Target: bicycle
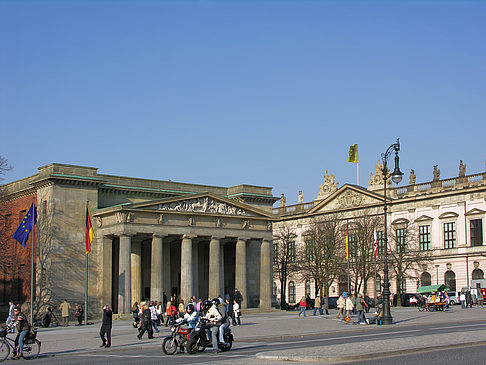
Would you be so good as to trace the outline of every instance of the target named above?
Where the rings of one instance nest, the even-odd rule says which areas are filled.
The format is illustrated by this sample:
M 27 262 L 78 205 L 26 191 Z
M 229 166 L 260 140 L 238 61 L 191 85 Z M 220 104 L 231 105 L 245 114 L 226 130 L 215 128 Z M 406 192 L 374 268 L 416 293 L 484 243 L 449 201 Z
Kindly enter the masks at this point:
M 16 352 L 15 340 L 8 337 L 7 329 L 4 326 L 0 331 L 0 362 L 8 359 L 11 351 Z M 23 357 L 28 360 L 37 358 L 40 352 L 41 342 L 34 338 L 27 338 L 27 335 L 24 340 L 23 349 Z

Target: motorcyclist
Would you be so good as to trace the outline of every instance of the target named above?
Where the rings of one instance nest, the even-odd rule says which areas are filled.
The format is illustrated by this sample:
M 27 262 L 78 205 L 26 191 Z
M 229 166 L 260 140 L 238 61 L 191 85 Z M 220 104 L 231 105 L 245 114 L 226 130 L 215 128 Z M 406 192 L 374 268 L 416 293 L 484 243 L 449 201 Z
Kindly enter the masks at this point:
M 207 300 L 203 302 L 203 307 L 206 312 L 204 318 L 209 320 L 209 322 L 212 326 L 211 331 L 212 343 L 213 351 L 220 351 L 218 347 L 218 341 L 219 327 L 222 321 L 222 317 L 216 306 L 220 304 L 218 299 L 214 299 L 212 301 Z
M 227 311 L 227 305 L 225 302 L 221 301 L 221 303 L 217 307 L 222 317 L 222 321 L 220 326 L 219 327 L 219 342 L 225 346 L 229 345 L 224 341 L 224 333 L 225 329 L 229 327 L 230 323 L 229 321 L 229 317 Z
M 191 303 L 186 306 L 186 313 L 185 313 L 183 318 L 180 318 L 175 321 L 178 323 L 185 321 L 188 323 L 188 327 L 191 329 L 195 328 L 196 325 L 198 320 L 198 314 L 195 310 L 194 305 Z

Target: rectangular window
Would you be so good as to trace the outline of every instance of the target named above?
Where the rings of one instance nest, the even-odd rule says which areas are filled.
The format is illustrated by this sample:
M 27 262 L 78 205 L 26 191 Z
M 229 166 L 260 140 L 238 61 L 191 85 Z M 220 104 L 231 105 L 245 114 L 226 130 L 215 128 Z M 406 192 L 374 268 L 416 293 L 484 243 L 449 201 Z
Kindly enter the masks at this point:
M 289 242 L 288 245 L 288 253 L 289 263 L 295 263 L 296 261 L 296 257 L 295 242 Z
M 455 248 L 456 244 L 456 237 L 455 222 L 451 222 L 447 223 L 444 223 L 444 246 L 446 249 Z
M 278 263 L 278 243 L 273 243 L 273 265 L 277 265 Z
M 419 226 L 419 236 L 420 250 L 422 251 L 426 251 L 430 250 L 430 225 L 426 225 L 422 226 Z
M 482 219 L 476 219 L 470 221 L 470 234 L 471 246 L 479 246 L 483 245 L 483 238 L 482 223 Z
M 306 243 L 306 261 L 309 262 L 313 262 L 314 260 L 314 245 L 312 240 L 307 240 Z
M 398 228 L 400 229 L 396 229 L 396 238 L 397 252 L 402 253 L 406 253 L 407 251 L 407 245 L 406 228 Z
M 384 235 L 384 231 L 377 231 L 377 241 L 378 251 L 378 255 L 383 255 L 385 252 L 385 244 Z

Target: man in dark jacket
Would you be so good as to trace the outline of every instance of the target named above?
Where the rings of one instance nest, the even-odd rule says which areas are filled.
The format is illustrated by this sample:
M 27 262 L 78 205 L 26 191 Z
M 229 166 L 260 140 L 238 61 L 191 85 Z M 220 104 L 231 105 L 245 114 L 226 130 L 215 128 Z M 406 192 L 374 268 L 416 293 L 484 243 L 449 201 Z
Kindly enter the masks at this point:
M 107 347 L 107 348 L 111 347 L 111 340 L 112 318 L 112 312 L 108 305 L 103 306 L 103 312 L 102 325 L 100 331 L 100 336 L 102 340 L 102 345 L 99 347 Z M 106 339 L 105 337 L 106 334 Z
M 150 339 L 154 338 L 153 333 L 151 316 L 151 312 L 149 308 L 147 303 L 143 303 L 142 310 L 141 323 L 138 336 L 137 336 L 140 341 L 141 339 L 146 330 L 147 332 L 149 340 Z

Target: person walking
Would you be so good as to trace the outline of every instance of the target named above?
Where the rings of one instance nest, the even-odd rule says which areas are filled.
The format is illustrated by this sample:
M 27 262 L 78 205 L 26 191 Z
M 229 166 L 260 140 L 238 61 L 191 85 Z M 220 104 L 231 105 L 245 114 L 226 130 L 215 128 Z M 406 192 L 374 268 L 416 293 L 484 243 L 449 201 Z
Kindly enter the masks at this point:
M 342 295 L 340 295 L 337 301 L 337 306 L 338 312 L 336 316 L 336 318 L 340 318 L 341 314 L 342 315 L 344 319 L 344 312 L 345 302 L 346 292 L 343 292 Z
M 167 317 L 165 325 L 166 326 L 171 323 L 172 323 L 176 320 L 177 312 L 175 305 L 173 305 L 171 301 L 168 301 L 166 307 L 166 317 Z
M 349 318 L 351 311 L 353 311 L 354 307 L 352 300 L 350 296 L 346 296 L 348 297 L 345 300 L 345 306 L 346 314 L 346 318 Z
M 6 326 L 8 327 L 9 323 L 10 324 L 14 317 L 14 310 L 15 306 L 13 302 L 14 301 L 9 301 L 9 309 L 8 316 L 6 320 Z M 13 328 L 9 331 L 12 333 L 16 332 L 15 331 L 15 329 Z
M 103 312 L 102 323 L 100 330 L 100 337 L 103 343 L 99 346 L 108 348 L 111 347 L 111 341 L 112 319 L 112 312 L 109 306 L 105 305 L 103 308 Z
M 140 320 L 139 311 L 139 306 L 138 302 L 135 302 L 132 307 L 131 310 L 132 310 L 133 324 L 132 322 L 133 328 L 138 328 Z
M 239 305 L 236 299 L 234 299 L 233 302 L 233 326 L 240 326 L 241 324 L 241 319 L 240 321 L 241 315 L 241 310 Z
M 306 310 L 307 304 L 305 296 L 303 296 L 300 301 L 299 304 L 299 318 L 303 313 L 303 317 L 306 317 Z
M 234 299 L 236 299 L 238 303 L 240 306 L 240 308 L 243 300 L 243 297 L 241 293 L 238 289 L 239 288 L 235 288 Z
M 158 330 L 157 323 L 158 319 L 157 310 L 153 302 L 150 302 L 149 307 L 149 308 L 151 315 L 151 323 L 153 328 L 156 333 L 159 333 L 159 328 Z
M 326 294 L 325 293 L 322 297 L 321 302 L 321 307 L 323 307 L 326 315 L 329 315 L 328 307 L 329 305 L 328 298 Z
M 321 298 L 319 294 L 317 294 L 314 303 L 313 316 L 316 316 L 317 310 L 321 316 L 323 314 L 321 306 Z
M 466 296 L 464 292 L 461 292 L 460 297 L 461 304 L 461 308 L 464 309 L 466 308 Z
M 82 306 L 81 305 L 76 303 L 75 306 L 75 311 L 74 315 L 76 318 L 78 322 L 79 323 L 75 325 L 77 326 L 81 326 L 82 324 L 84 311 Z
M 366 324 L 365 311 L 365 309 L 367 305 L 362 295 L 363 294 L 358 294 L 358 297 L 356 303 L 356 310 L 358 313 L 358 321 L 356 321 L 360 324 Z
M 62 326 L 69 326 L 69 312 L 71 309 L 71 307 L 66 298 L 63 302 L 59 307 L 60 311 L 61 309 L 62 321 Z
M 151 317 L 151 311 L 148 306 L 146 302 L 142 303 L 142 308 L 141 323 L 138 336 L 137 336 L 140 341 L 147 330 L 148 337 L 150 339 L 154 339 L 153 333 Z

